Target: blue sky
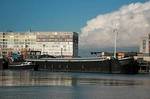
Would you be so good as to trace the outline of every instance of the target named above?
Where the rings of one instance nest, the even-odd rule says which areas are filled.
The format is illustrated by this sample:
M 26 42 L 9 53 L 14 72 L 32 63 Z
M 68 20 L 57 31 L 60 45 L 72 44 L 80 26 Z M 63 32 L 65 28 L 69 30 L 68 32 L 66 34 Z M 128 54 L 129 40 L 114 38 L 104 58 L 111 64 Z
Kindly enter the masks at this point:
M 16 31 L 26 31 L 31 27 L 33 31 L 75 31 L 80 32 L 80 29 L 85 26 L 87 21 L 95 17 L 100 14 L 103 14 L 111 12 L 116 10 L 120 8 L 121 6 L 131 4 L 129 3 L 144 2 L 145 2 L 149 0 L 0 0 L 0 31 L 5 31 L 9 30 Z

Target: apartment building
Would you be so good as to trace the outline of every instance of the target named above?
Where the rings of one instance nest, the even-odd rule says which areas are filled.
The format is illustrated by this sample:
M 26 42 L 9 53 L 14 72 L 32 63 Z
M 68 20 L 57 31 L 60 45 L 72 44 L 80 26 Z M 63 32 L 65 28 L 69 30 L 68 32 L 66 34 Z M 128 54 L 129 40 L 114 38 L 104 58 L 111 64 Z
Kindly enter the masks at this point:
M 13 51 L 17 52 L 34 51 L 41 51 L 41 54 L 45 54 L 54 56 L 58 57 L 62 56 L 67 57 L 74 57 L 78 56 L 78 33 L 74 32 L 0 32 L 0 50 L 2 55 L 7 55 L 11 52 Z

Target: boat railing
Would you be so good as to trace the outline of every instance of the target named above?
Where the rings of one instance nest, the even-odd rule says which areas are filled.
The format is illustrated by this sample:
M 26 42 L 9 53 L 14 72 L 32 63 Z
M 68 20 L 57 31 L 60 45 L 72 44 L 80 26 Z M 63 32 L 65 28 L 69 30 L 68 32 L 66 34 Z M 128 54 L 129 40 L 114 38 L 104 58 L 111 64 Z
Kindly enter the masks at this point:
M 109 60 L 107 58 L 97 57 L 87 57 L 85 58 L 47 58 L 33 59 L 26 59 L 26 61 L 98 61 Z

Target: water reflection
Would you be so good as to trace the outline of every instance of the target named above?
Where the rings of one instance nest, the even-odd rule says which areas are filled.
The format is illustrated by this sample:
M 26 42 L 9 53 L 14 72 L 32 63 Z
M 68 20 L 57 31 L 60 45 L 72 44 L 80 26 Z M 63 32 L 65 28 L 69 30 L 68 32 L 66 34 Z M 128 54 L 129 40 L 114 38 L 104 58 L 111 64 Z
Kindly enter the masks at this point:
M 98 75 L 100 76 L 89 76 L 86 74 L 82 74 L 72 75 L 72 73 L 58 73 L 44 72 L 38 71 L 40 72 L 30 71 L 12 71 L 6 70 L 8 71 L 0 71 L 0 86 L 72 86 L 87 85 L 91 85 L 108 86 L 133 86 L 148 85 L 150 84 L 150 80 L 140 80 L 128 79 L 126 78 L 122 79 L 122 77 L 118 77 L 114 78 L 113 76 L 111 79 L 110 75 L 108 76 L 103 76 L 105 77 Z

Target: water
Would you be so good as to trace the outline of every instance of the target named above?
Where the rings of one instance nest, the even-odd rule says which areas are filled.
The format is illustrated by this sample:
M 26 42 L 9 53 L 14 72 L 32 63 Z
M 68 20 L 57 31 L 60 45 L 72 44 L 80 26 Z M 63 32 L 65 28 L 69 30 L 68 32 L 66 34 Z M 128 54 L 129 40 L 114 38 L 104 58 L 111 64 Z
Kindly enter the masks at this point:
M 109 74 L 89 73 L 68 73 L 56 72 L 54 73 L 46 71 L 13 71 L 7 70 L 5 71 L 0 71 L 0 99 L 150 99 L 150 74 L 125 75 Z

